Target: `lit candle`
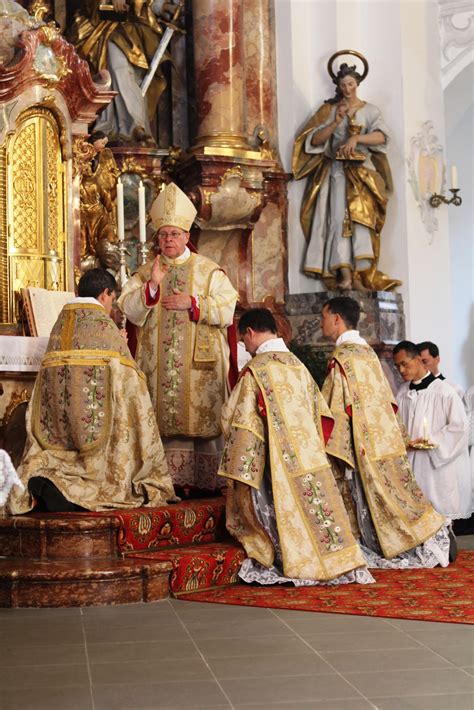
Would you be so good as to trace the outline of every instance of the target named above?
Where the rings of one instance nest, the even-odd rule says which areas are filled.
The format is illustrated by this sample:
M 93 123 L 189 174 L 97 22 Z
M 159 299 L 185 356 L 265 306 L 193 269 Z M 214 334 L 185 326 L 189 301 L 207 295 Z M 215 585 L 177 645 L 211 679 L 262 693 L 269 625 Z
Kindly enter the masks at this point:
M 453 165 L 451 167 L 451 189 L 458 189 L 457 166 Z
M 142 244 L 146 243 L 146 217 L 145 194 L 145 188 L 142 181 L 140 180 L 138 191 L 139 217 L 139 240 Z
M 118 178 L 117 185 L 117 197 L 116 201 L 117 209 L 117 232 L 119 241 L 124 241 L 125 234 L 124 229 L 124 206 L 123 185 L 120 178 Z
M 428 432 L 427 421 L 426 416 L 423 420 L 423 439 L 424 441 L 428 441 Z

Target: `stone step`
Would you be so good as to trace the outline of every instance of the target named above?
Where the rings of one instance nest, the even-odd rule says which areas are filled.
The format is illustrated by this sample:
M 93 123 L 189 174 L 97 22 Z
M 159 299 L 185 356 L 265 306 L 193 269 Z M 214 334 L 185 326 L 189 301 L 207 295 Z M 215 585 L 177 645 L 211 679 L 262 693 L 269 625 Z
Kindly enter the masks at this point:
M 40 560 L 81 559 L 112 557 L 117 557 L 117 538 L 121 520 L 109 515 L 99 517 L 89 514 L 54 514 L 43 513 L 0 518 L 0 555 L 5 557 L 24 558 Z
M 0 607 L 67 607 L 92 606 L 155 601 L 169 597 L 169 576 L 173 566 L 172 562 L 163 560 L 111 559 L 78 560 L 70 561 L 48 560 L 34 561 L 10 558 L 0 560 Z
M 149 552 L 140 552 L 134 553 L 126 559 L 156 560 L 169 561 L 173 564 L 173 570 L 170 577 L 170 591 L 174 596 L 201 590 L 238 583 L 237 573 L 246 555 L 242 547 L 237 542 L 220 542 Z
M 143 550 L 150 550 L 213 542 L 226 537 L 225 524 L 225 500 L 220 497 L 208 499 L 187 501 L 158 508 L 143 508 L 81 513 L 63 513 L 59 514 L 37 513 L 0 518 L 0 555 L 8 557 L 22 557 L 32 559 L 75 559 L 103 557 Z

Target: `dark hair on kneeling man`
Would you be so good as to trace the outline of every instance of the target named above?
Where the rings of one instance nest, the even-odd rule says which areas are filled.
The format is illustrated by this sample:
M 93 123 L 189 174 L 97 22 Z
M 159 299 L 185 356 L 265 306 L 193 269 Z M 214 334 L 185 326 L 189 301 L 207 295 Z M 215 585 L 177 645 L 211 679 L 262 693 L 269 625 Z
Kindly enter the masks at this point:
M 239 320 L 238 327 L 238 332 L 242 335 L 250 328 L 257 332 L 269 332 L 277 334 L 277 327 L 275 319 L 271 312 L 265 308 L 254 308 L 243 313 Z
M 115 278 L 107 270 L 100 268 L 95 268 L 85 272 L 78 282 L 78 297 L 90 297 L 97 298 L 105 289 L 110 293 L 117 290 L 117 284 Z
M 398 343 L 394 348 L 392 354 L 395 355 L 402 351 L 404 351 L 413 358 L 419 356 L 419 351 L 417 345 L 411 341 L 403 340 Z
M 323 308 L 327 307 L 330 313 L 339 315 L 342 319 L 347 327 L 354 330 L 358 324 L 360 316 L 360 307 L 357 301 L 347 296 L 341 296 L 330 299 L 324 303 Z

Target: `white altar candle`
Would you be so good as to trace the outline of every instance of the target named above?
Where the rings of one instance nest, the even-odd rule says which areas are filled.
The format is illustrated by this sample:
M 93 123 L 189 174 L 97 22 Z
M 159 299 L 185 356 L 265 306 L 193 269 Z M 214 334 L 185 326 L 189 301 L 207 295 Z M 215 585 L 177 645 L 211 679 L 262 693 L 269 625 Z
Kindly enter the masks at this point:
M 139 240 L 142 244 L 146 243 L 146 216 L 145 193 L 145 188 L 142 181 L 140 180 L 138 191 L 139 217 Z
M 124 241 L 125 232 L 124 231 L 124 204 L 123 189 L 123 185 L 120 178 L 118 178 L 117 185 L 117 198 L 116 202 L 117 208 L 117 233 L 119 241 Z
M 451 189 L 458 189 L 457 166 L 453 165 L 451 167 Z
M 426 417 L 424 417 L 423 422 L 423 439 L 424 441 L 428 441 L 428 430 L 427 421 Z

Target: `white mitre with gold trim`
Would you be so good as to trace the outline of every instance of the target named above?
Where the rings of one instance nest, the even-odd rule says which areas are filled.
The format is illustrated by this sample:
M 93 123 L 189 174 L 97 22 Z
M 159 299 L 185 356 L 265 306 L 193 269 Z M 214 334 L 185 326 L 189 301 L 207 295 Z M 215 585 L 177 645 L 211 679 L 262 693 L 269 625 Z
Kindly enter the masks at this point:
M 193 204 L 183 191 L 175 183 L 170 183 L 163 188 L 155 200 L 150 210 L 150 215 L 152 223 L 156 230 L 164 226 L 174 226 L 188 232 L 196 216 L 197 210 Z

